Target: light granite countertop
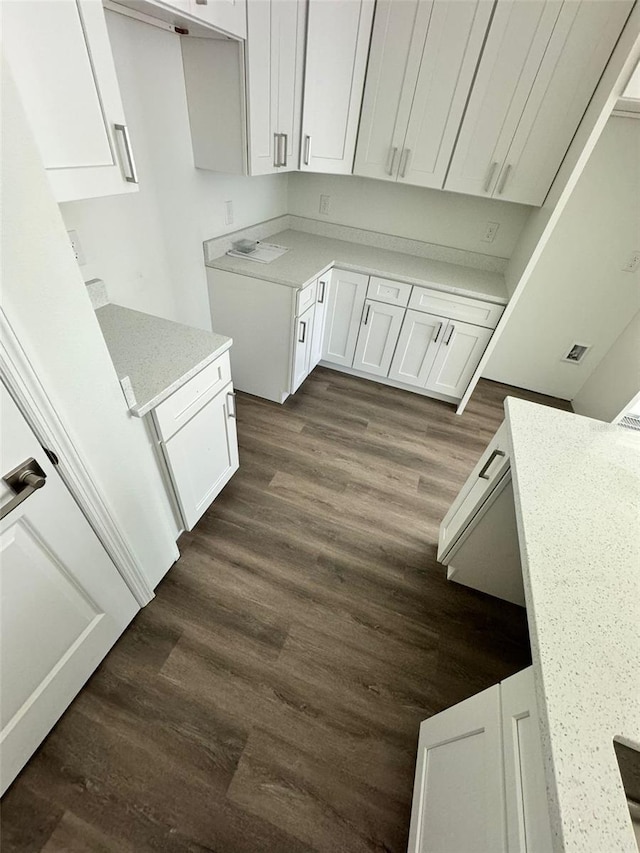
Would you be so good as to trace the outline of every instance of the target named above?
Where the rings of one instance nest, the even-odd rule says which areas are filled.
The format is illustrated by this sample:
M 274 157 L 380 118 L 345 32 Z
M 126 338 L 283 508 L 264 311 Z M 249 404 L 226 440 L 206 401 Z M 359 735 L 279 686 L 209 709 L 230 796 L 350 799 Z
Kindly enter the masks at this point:
M 509 397 L 505 405 L 512 454 L 511 467 L 551 819 L 555 850 L 570 853 L 611 853 L 617 851 L 637 852 L 613 746 L 613 738 L 640 749 L 640 436 L 630 430 Z
M 119 379 L 129 378 L 135 401 L 125 391 L 132 414 L 142 417 L 154 408 L 211 362 L 231 347 L 231 338 L 188 326 L 113 304 L 107 304 L 96 310 L 96 315 Z
M 263 241 L 289 247 L 290 251 L 268 264 L 224 255 L 206 262 L 208 267 L 260 279 L 300 289 L 333 266 L 429 287 L 471 297 L 480 297 L 493 303 L 506 304 L 508 300 L 504 277 L 498 273 L 398 252 L 288 229 L 270 236 Z

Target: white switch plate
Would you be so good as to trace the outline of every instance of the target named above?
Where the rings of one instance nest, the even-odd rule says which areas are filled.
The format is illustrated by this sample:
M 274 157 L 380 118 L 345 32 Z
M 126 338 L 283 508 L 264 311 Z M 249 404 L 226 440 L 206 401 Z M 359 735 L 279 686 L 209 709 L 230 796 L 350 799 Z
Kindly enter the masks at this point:
M 481 238 L 483 242 L 487 242 L 489 243 L 493 242 L 500 226 L 500 223 L 496 222 L 488 221 L 485 232 L 483 237 Z
M 234 214 L 233 201 L 230 200 L 225 202 L 225 225 L 232 225 L 234 222 Z
M 72 249 L 74 253 L 77 263 L 81 266 L 85 264 L 86 262 L 84 254 L 78 234 L 75 230 L 69 230 L 68 234 Z
M 636 250 L 631 254 L 626 263 L 622 266 L 622 271 L 629 272 L 635 272 L 640 265 L 640 250 Z
M 321 194 L 320 196 L 319 213 L 325 215 L 329 215 L 330 209 L 331 199 L 331 195 Z

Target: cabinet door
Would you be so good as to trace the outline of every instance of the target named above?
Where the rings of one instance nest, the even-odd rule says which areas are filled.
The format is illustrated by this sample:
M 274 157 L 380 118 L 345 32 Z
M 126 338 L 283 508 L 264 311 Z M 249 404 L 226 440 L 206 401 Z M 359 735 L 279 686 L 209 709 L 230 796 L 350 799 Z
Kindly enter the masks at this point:
M 408 848 L 409 853 L 499 853 L 505 850 L 502 752 L 500 714 L 500 686 L 496 685 L 448 709 L 421 723 L 419 737 Z
M 553 847 L 549 818 L 548 803 L 534 681 L 533 669 L 530 667 L 501 682 L 502 729 L 505 784 L 508 848 L 509 853 L 552 853 Z
M 449 323 L 445 331 L 425 387 L 431 390 L 456 398 L 461 398 L 469 382 L 492 335 L 492 330 L 455 321 Z
M 323 345 L 328 301 L 329 277 L 326 275 L 318 280 L 317 298 L 315 306 L 313 321 L 313 328 L 311 342 L 311 351 L 310 355 L 309 372 L 316 366 L 322 358 Z
M 563 5 L 546 52 L 507 154 L 494 195 L 506 200 L 535 205 L 542 204 L 620 34 L 633 3 L 629 0 L 607 3 L 583 2 Z
M 328 302 L 323 351 L 323 359 L 328 362 L 352 367 L 359 327 L 368 285 L 368 276 L 356 273 L 333 269 L 330 277 Z
M 305 5 L 294 0 L 249 0 L 247 8 L 248 31 L 247 36 L 247 71 L 249 162 L 250 174 L 257 175 L 298 168 L 304 50 Z
M 6 0 L 2 5 L 5 50 L 56 198 L 60 202 L 137 191 L 137 180 L 102 4 L 93 0 L 61 0 L 55 3 L 44 0 Z
M 293 366 L 291 393 L 295 392 L 310 372 L 310 362 L 315 305 L 313 305 L 296 320 L 294 345 Z
M 435 359 L 444 332 L 449 322 L 444 318 L 409 309 L 406 313 L 389 373 L 389 378 L 411 385 L 424 388 Z
M 185 525 L 190 531 L 239 466 L 233 385 L 229 385 L 210 401 L 173 436 L 162 445 Z
M 389 180 L 396 180 L 400 153 L 403 145 L 427 27 L 433 3 L 419 0 L 406 0 L 400 3 L 395 0 L 377 0 L 358 137 L 354 169 L 354 174 Z
M 353 364 L 354 368 L 376 375 L 387 377 L 405 312 L 404 307 L 381 303 L 370 300 L 366 300 L 361 322 Z
M 301 170 L 309 171 L 348 174 L 352 172 L 355 146 L 369 45 L 374 5 L 373 0 L 309 0 L 302 131 Z
M 435 0 L 429 22 L 405 140 L 399 160 L 399 181 L 415 185 L 441 188 L 443 183 L 488 26 L 493 6 L 491 0 Z
M 189 0 L 189 10 L 192 15 L 219 29 L 242 38 L 246 38 L 247 34 L 246 7 L 246 0 Z
M 562 6 L 561 0 L 501 0 L 497 4 L 466 110 L 445 184 L 445 189 L 478 195 L 491 196 L 498 183 L 499 175 Z

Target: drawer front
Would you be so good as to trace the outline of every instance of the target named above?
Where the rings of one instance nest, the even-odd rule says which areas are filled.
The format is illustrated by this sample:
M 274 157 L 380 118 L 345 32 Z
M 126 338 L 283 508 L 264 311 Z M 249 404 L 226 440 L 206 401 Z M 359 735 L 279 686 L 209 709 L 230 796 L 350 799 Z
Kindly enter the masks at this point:
M 380 302 L 405 307 L 408 305 L 412 287 L 410 284 L 375 277 L 371 277 L 368 285 L 367 298 Z
M 298 292 L 296 306 L 296 316 L 299 316 L 305 312 L 309 307 L 315 303 L 317 291 L 317 280 Z
M 409 303 L 409 307 L 416 310 L 494 329 L 504 310 L 504 306 L 440 291 L 435 291 L 414 285 Z
M 231 381 L 231 374 L 229 353 L 228 351 L 202 370 L 158 406 L 154 409 L 154 419 L 162 439 L 167 440 L 173 435 L 185 424 L 210 400 Z

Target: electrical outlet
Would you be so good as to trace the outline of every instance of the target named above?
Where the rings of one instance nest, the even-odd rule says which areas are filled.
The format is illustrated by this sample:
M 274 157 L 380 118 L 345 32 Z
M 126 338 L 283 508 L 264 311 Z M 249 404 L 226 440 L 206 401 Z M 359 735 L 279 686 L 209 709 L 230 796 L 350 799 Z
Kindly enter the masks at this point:
M 635 250 L 629 257 L 626 263 L 622 267 L 622 271 L 629 272 L 635 272 L 639 268 L 640 264 L 640 250 Z
M 225 201 L 225 225 L 232 225 L 234 222 L 234 212 L 233 201 L 229 200 L 230 201 Z
M 86 264 L 84 253 L 77 233 L 74 229 L 67 232 L 76 261 L 80 266 Z
M 485 232 L 483 237 L 481 238 L 483 242 L 489 243 L 493 242 L 500 226 L 500 223 L 496 222 L 488 221 Z
M 320 197 L 319 209 L 319 213 L 325 215 L 329 215 L 330 209 L 331 199 L 331 195 L 321 194 Z

